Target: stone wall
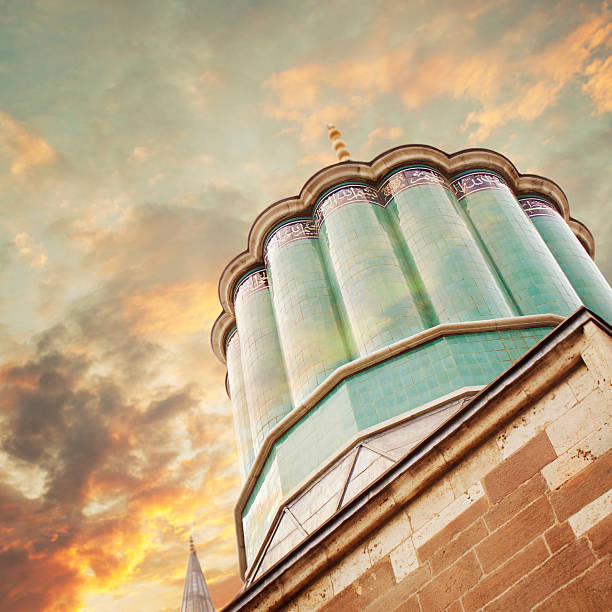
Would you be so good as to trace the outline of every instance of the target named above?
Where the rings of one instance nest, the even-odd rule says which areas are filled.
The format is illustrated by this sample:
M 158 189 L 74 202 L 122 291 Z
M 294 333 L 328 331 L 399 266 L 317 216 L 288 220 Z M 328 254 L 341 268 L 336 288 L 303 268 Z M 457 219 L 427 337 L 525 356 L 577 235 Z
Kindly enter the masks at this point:
M 463 610 L 602 610 L 612 608 L 612 571 L 609 563 L 612 550 L 612 393 L 609 377 L 602 376 L 610 358 L 610 341 L 590 322 L 592 336 L 582 351 L 582 360 L 572 372 L 516 417 L 372 535 L 285 608 L 296 611 L 316 609 L 331 610 Z M 537 371 L 523 382 L 522 391 L 528 393 L 538 375 Z
M 426 612 L 441 610 L 612 610 L 612 338 L 592 319 L 539 358 L 538 367 L 532 367 L 511 381 L 459 430 L 389 485 L 357 514 L 267 585 L 260 585 L 259 592 L 241 609 L 301 612 L 308 610 L 422 610 Z

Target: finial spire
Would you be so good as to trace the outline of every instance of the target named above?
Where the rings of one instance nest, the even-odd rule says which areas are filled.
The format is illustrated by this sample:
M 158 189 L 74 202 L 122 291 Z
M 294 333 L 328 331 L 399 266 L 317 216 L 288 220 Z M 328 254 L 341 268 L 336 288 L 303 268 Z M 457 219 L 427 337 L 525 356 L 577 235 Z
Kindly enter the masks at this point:
M 337 129 L 335 125 L 331 123 L 327 123 L 328 135 L 329 138 L 332 143 L 332 147 L 337 156 L 339 161 L 345 161 L 350 159 L 350 154 L 347 148 L 345 143 L 342 139 L 341 132 Z
M 215 612 L 215 608 L 212 601 L 198 558 L 193 539 L 193 534 L 189 538 L 190 554 L 188 560 L 182 603 L 180 608 L 181 612 Z

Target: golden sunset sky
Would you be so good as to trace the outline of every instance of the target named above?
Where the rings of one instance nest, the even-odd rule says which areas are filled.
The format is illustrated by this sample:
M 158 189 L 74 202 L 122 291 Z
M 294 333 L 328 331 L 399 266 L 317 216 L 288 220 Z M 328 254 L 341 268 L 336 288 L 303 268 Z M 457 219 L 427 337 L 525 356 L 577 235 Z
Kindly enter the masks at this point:
M 248 229 L 256 215 L 275 200 L 297 194 L 307 177 L 335 160 L 326 138 L 325 121 L 339 125 L 354 159 L 369 160 L 388 148 L 407 143 L 426 143 L 450 152 L 474 146 L 493 148 L 509 157 L 521 172 L 542 174 L 558 182 L 569 198 L 572 215 L 589 226 L 596 239 L 596 261 L 608 279 L 612 278 L 612 120 L 612 8 L 608 2 L 329 0 L 323 1 L 151 0 L 0 0 L 0 565 L 0 610 L 27 611 L 175 612 L 179 609 L 191 530 L 216 606 L 224 604 L 239 587 L 232 509 L 240 485 L 230 408 L 224 389 L 224 369 L 211 354 L 209 330 L 218 312 L 217 280 L 228 259 L 245 248 Z

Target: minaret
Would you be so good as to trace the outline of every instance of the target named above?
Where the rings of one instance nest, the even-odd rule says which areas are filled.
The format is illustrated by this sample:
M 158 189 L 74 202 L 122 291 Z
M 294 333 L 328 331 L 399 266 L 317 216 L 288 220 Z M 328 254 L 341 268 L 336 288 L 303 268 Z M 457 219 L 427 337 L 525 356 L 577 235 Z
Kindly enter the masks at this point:
M 190 552 L 186 574 L 183 596 L 180 612 L 216 612 L 203 574 L 201 568 L 195 548 L 192 535 L 189 539 Z
M 339 161 L 346 161 L 350 159 L 350 154 L 347 148 L 345 143 L 342 138 L 341 132 L 336 128 L 334 124 L 328 123 L 327 126 L 328 132 L 328 136 L 332 144 L 333 149 L 336 154 Z

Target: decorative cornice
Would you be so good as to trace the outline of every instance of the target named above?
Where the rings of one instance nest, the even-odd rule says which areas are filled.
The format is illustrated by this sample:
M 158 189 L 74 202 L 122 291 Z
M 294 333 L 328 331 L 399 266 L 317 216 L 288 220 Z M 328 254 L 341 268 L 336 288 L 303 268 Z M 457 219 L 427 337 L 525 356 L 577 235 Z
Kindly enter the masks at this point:
M 570 216 L 568 223 L 570 228 L 579 240 L 592 259 L 595 255 L 595 248 L 594 237 L 588 228 L 581 222 L 571 217 Z
M 555 327 L 565 319 L 561 316 L 553 314 L 540 314 L 475 321 L 441 324 L 418 333 L 340 366 L 333 372 L 298 406 L 290 412 L 267 433 L 244 482 L 234 509 L 234 516 L 238 545 L 239 566 L 242 576 L 246 568 L 246 559 L 242 521 L 242 513 L 255 486 L 271 450 L 278 439 L 309 412 L 339 384 L 353 375 L 439 338 L 447 336 L 503 330 L 524 329 L 539 327 Z
M 224 338 L 235 322 L 233 294 L 237 282 L 251 269 L 264 264 L 264 243 L 271 230 L 284 221 L 296 217 L 312 216 L 313 208 L 322 193 L 342 183 L 359 182 L 375 184 L 391 172 L 403 166 L 418 165 L 430 167 L 449 179 L 463 172 L 476 169 L 492 172 L 500 176 L 518 198 L 521 194 L 541 195 L 551 202 L 576 234 L 592 257 L 594 241 L 585 226 L 571 219 L 568 202 L 564 193 L 555 182 L 540 176 L 520 173 L 508 158 L 492 150 L 476 148 L 463 150 L 450 155 L 439 149 L 426 145 L 415 144 L 402 146 L 386 151 L 369 162 L 346 161 L 324 168 L 311 177 L 304 185 L 299 195 L 280 200 L 267 208 L 255 219 L 248 237 L 248 248 L 229 262 L 221 276 L 219 284 L 219 298 L 223 310 L 215 322 L 211 332 L 211 342 L 214 353 L 223 363 L 225 359 Z

